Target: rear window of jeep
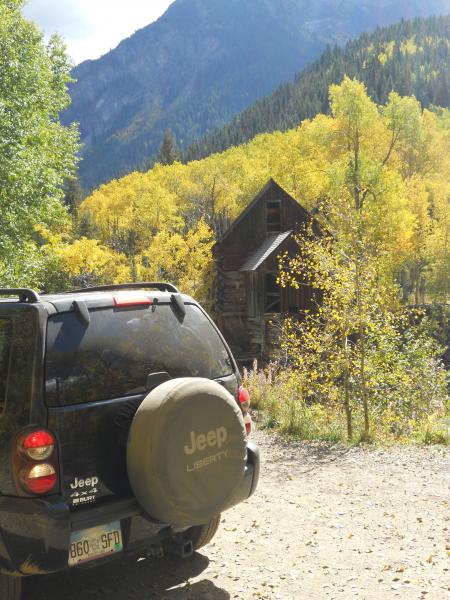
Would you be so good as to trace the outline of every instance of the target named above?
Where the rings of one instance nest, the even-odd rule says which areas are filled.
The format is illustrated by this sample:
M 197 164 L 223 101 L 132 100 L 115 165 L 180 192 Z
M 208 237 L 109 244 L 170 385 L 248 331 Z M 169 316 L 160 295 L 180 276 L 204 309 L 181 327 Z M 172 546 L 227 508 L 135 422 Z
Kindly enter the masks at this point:
M 48 320 L 46 354 L 46 400 L 49 405 L 64 405 L 96 401 L 145 393 L 147 376 L 152 373 L 167 371 L 171 377 L 199 376 L 214 379 L 232 374 L 232 364 L 227 350 L 217 332 L 200 309 L 193 305 L 186 305 L 186 314 L 183 320 L 178 319 L 170 305 L 160 304 L 152 307 L 137 307 L 122 309 L 98 309 L 90 311 L 90 323 L 86 326 L 74 312 L 51 316 Z
M 6 399 L 10 355 L 12 342 L 12 322 L 8 319 L 0 318 L 0 415 L 3 411 Z

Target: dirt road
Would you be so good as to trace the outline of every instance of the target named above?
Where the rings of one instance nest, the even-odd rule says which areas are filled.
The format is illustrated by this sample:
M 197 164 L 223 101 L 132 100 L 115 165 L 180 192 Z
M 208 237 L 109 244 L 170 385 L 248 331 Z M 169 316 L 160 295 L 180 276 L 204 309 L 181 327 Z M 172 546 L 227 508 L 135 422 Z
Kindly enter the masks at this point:
M 264 462 L 258 493 L 252 499 L 228 512 L 213 543 L 184 562 L 172 558 L 140 560 L 130 559 L 91 570 L 51 576 L 27 581 L 25 600 L 254 600 L 363 599 L 367 600 L 406 599 L 449 600 L 450 593 L 450 454 L 448 449 L 440 448 L 378 450 L 350 449 L 319 443 L 288 443 L 258 431 L 255 437 L 261 448 Z

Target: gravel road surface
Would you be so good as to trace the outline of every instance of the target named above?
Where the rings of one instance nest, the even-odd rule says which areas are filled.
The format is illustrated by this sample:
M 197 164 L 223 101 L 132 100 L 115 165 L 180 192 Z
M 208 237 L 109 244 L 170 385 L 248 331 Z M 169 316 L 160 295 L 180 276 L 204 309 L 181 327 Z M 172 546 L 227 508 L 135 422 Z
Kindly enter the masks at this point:
M 263 464 L 259 488 L 253 498 L 225 514 L 219 532 L 211 544 L 185 561 L 172 558 L 139 560 L 128 558 L 106 566 L 26 580 L 25 600 L 254 600 L 364 599 L 369 600 L 403 599 L 450 600 L 450 451 L 444 448 L 350 449 L 325 443 L 289 443 L 275 436 L 257 431 L 254 437 L 262 450 Z

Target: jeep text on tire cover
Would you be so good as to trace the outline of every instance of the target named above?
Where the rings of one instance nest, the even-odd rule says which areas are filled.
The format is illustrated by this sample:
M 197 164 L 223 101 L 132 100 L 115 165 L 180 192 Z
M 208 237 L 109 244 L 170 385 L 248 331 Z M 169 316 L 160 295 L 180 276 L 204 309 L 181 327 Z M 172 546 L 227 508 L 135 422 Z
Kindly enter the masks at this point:
M 208 446 L 212 448 L 216 446 L 220 449 L 227 439 L 227 431 L 225 427 L 221 427 L 210 431 L 206 434 L 200 434 L 196 435 L 195 431 L 191 431 L 190 436 L 190 446 L 185 445 L 184 450 L 185 454 L 190 455 L 194 454 L 197 451 L 204 451 Z

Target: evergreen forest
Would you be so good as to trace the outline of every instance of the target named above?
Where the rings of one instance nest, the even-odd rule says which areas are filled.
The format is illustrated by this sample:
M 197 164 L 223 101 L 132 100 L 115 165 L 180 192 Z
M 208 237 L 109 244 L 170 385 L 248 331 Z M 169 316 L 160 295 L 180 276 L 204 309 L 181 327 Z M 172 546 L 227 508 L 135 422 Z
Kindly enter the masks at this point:
M 387 27 L 379 28 L 372 34 L 365 33 L 357 39 L 349 41 L 346 46 L 329 46 L 319 59 L 305 70 L 298 74 L 293 82 L 283 84 L 271 95 L 261 100 L 238 115 L 226 126 L 193 143 L 185 152 L 186 160 L 198 159 L 248 141 L 259 133 L 290 129 L 305 119 L 329 112 L 328 86 L 341 82 L 344 75 L 357 78 L 366 84 L 369 95 L 378 103 L 385 103 L 390 92 L 395 91 L 402 95 L 414 95 L 423 107 L 438 106 L 450 108 L 450 15 L 440 17 L 418 18 L 412 21 L 404 21 Z

